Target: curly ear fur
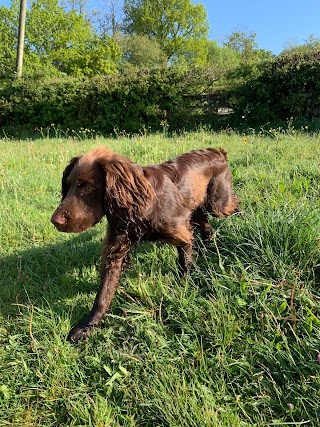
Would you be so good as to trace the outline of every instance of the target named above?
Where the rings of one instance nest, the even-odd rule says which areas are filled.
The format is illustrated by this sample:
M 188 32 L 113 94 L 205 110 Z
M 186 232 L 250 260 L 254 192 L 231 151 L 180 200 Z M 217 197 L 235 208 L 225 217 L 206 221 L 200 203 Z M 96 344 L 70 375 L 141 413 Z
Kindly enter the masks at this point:
M 129 218 L 135 221 L 142 220 L 147 208 L 149 204 L 153 202 L 156 196 L 154 189 L 144 175 L 143 169 L 129 160 L 116 154 L 115 157 L 104 163 L 103 166 L 106 176 L 105 202 L 106 211 L 117 213 L 121 219 Z
M 79 161 L 80 157 L 75 157 L 73 158 L 72 158 L 69 164 L 65 169 L 63 173 L 62 180 L 62 192 L 61 190 L 62 196 L 62 200 L 67 196 L 68 190 L 67 180 L 71 172 L 78 161 Z

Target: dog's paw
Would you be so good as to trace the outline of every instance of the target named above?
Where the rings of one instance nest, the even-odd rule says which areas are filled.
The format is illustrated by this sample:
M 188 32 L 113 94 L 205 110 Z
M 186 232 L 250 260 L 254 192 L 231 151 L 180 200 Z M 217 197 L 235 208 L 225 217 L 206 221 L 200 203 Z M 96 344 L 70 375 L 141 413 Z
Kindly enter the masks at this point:
M 71 343 L 75 343 L 79 341 L 79 340 L 83 340 L 89 337 L 94 327 L 94 325 L 79 325 L 73 328 L 72 328 L 68 335 L 67 340 L 71 342 Z

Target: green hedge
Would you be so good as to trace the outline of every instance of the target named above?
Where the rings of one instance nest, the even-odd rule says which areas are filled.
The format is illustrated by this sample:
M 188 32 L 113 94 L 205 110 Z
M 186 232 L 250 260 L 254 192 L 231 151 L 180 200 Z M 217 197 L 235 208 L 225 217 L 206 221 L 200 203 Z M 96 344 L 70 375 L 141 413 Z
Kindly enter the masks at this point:
M 244 116 L 247 122 L 254 124 L 258 123 L 275 122 L 281 120 L 286 120 L 292 117 L 296 119 L 305 119 L 309 121 L 320 118 L 320 51 L 312 51 L 310 52 L 279 56 L 269 63 L 264 65 L 264 69 L 259 77 L 236 89 L 233 94 L 235 107 L 239 116 Z
M 73 78 L 69 77 L 42 81 L 22 80 L 7 84 L 0 91 L 0 125 L 29 128 L 44 127 L 49 126 L 54 123 L 62 128 L 76 129 L 82 127 L 87 127 L 105 133 L 112 133 L 115 129 L 119 131 L 136 132 L 149 127 L 153 129 L 161 127 L 164 123 L 174 128 L 187 126 L 192 112 L 188 95 L 199 89 L 199 71 L 190 72 L 167 68 L 150 71 L 132 71 L 117 75 L 85 79 Z
M 145 71 L 129 70 L 117 75 L 88 78 L 76 78 L 68 77 L 43 80 L 24 80 L 5 83 L 0 88 L 0 126 L 17 130 L 24 129 L 30 131 L 36 128 L 45 128 L 53 124 L 61 129 L 77 130 L 82 127 L 109 134 L 115 131 L 132 133 L 148 129 L 155 130 L 164 128 L 172 130 L 187 129 L 199 124 L 208 124 L 214 127 L 228 125 L 235 127 L 260 126 L 270 122 L 274 123 L 291 118 L 311 121 L 320 117 L 320 52 L 311 52 L 304 54 L 281 56 L 265 64 L 258 77 L 249 79 L 246 84 L 236 85 L 231 89 L 213 93 L 210 83 L 210 73 L 204 69 L 182 70 L 175 67 Z M 235 113 L 222 117 L 217 114 L 219 107 L 233 107 Z

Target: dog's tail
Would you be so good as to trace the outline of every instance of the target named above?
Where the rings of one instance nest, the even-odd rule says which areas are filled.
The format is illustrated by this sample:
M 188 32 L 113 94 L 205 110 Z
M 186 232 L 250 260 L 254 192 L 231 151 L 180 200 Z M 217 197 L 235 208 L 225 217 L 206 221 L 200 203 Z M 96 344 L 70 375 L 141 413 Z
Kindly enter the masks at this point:
M 226 161 L 228 161 L 228 157 L 227 153 L 224 149 L 220 148 L 219 150 L 224 157 Z
M 221 148 L 217 149 L 210 147 L 206 149 L 216 153 L 217 154 L 222 154 L 226 162 L 227 160 L 228 162 L 228 157 L 227 152 L 223 149 Z

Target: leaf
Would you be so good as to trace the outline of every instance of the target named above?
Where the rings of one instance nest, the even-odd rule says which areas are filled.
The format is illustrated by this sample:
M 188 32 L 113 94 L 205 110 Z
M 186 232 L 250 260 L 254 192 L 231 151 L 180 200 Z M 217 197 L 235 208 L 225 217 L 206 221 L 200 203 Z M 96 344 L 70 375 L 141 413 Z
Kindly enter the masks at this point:
M 246 293 L 246 285 L 247 285 L 246 281 L 241 281 L 240 286 L 240 290 L 242 295 L 245 295 Z
M 112 375 L 112 371 L 107 365 L 103 365 L 104 370 L 111 376 Z
M 288 305 L 286 301 L 284 301 L 280 304 L 279 309 L 279 311 L 282 313 L 283 312 L 287 309 Z
M 115 372 L 117 373 L 114 373 L 110 379 L 105 383 L 109 386 L 110 386 L 118 379 L 122 377 L 121 373 L 119 372 Z
M 3 384 L 3 385 L 0 386 L 0 395 L 5 399 L 3 400 L 8 400 L 10 396 L 10 394 L 9 390 L 7 386 Z

